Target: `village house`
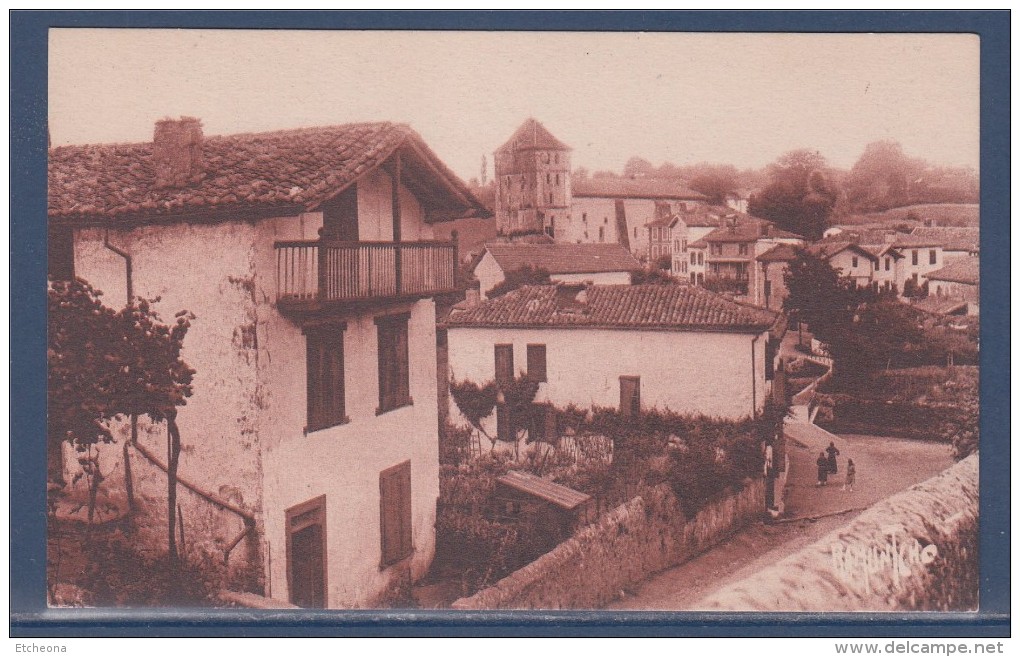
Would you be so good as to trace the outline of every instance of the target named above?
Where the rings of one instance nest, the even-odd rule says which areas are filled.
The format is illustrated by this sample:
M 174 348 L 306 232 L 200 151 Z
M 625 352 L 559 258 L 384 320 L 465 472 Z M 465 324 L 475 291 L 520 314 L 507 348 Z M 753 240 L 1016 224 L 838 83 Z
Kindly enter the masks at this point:
M 942 247 L 943 261 L 947 264 L 957 259 L 978 256 L 980 249 L 980 229 L 976 227 L 955 227 L 917 226 L 910 232 L 911 238 L 936 242 Z
M 770 222 L 745 215 L 731 213 L 724 217 L 726 224 L 709 232 L 688 246 L 692 261 L 705 262 L 703 273 L 700 266 L 691 273 L 691 282 L 708 286 L 715 285 L 753 304 L 764 306 L 766 288 L 758 257 L 778 245 L 799 246 L 803 244 L 803 237 L 780 229 Z M 696 275 L 704 273 L 703 281 Z M 768 290 L 771 296 L 771 283 Z
M 929 272 L 926 276 L 929 281 L 929 297 L 934 297 L 939 300 L 958 300 L 966 304 L 966 315 L 979 315 L 980 301 L 980 266 L 979 259 L 975 257 L 956 258 L 941 269 Z
M 456 218 L 489 214 L 411 128 L 393 123 L 368 123 L 230 136 L 204 136 L 198 119 L 158 121 L 152 143 L 57 147 L 49 153 L 49 224 L 58 278 L 80 277 L 104 292 L 105 302 L 116 306 L 131 298 L 149 298 L 165 321 L 182 309 L 195 313 L 182 356 L 195 370 L 194 393 L 177 417 L 184 445 L 179 467 L 182 522 L 189 555 L 203 553 L 229 565 L 237 586 L 306 608 L 373 606 L 394 587 L 421 577 L 432 561 L 438 480 L 438 398 L 436 311 L 459 300 L 456 243 L 434 241 L 434 224 Z M 100 462 L 109 486 L 132 486 L 140 549 L 165 547 L 165 428 L 140 421 L 114 426 L 118 444 L 104 447 Z
M 678 277 L 685 281 L 688 270 L 686 258 L 688 242 L 688 235 L 686 226 L 678 213 L 659 217 L 647 225 L 649 246 L 648 261 L 650 267 L 656 267 L 663 258 L 669 263 L 669 272 L 675 272 Z
M 756 277 L 757 286 L 755 298 L 760 299 L 760 305 L 771 310 L 782 311 L 783 303 L 789 294 L 785 279 L 786 273 L 789 269 L 789 265 L 797 256 L 801 247 L 783 243 L 774 246 L 756 257 L 760 275 Z
M 605 178 L 571 179 L 570 147 L 556 138 L 537 120 L 529 117 L 494 154 L 496 190 L 495 209 L 498 233 L 507 236 L 542 232 L 560 243 L 619 243 L 641 259 L 648 259 L 649 243 L 646 226 L 655 219 L 672 214 L 679 210 L 704 203 L 706 197 L 670 180 Z
M 770 392 L 778 344 L 785 326 L 781 314 L 733 301 L 695 286 L 651 285 L 591 286 L 562 284 L 524 287 L 471 307 L 454 309 L 447 322 L 450 374 L 454 381 L 501 382 L 524 373 L 540 383 L 535 403 L 562 407 L 617 407 L 626 415 L 653 408 L 732 419 L 750 417 L 761 411 Z M 499 407 L 492 421 L 499 432 Z M 453 418 L 460 412 L 452 408 Z
M 649 259 L 650 237 L 647 226 L 659 218 L 674 215 L 705 204 L 706 197 L 683 186 L 676 181 L 661 179 L 593 178 L 573 181 L 570 223 L 562 241 L 581 242 L 612 242 L 622 244 L 640 259 Z
M 486 244 L 484 252 L 473 269 L 473 273 L 479 282 L 480 293 L 485 296 L 496 285 L 504 280 L 509 272 L 527 267 L 548 271 L 553 282 L 577 283 L 584 282 L 607 285 L 620 284 L 629 284 L 633 273 L 642 269 L 641 265 L 623 246 L 616 244 L 586 244 L 532 243 L 516 241 L 512 242 L 493 242 Z

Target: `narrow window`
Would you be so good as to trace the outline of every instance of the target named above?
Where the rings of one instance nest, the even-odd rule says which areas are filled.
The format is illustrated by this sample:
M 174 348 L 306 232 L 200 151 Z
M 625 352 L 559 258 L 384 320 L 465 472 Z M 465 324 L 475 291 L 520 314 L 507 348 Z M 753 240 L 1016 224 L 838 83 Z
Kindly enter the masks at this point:
M 379 474 L 380 507 L 381 565 L 385 567 L 401 561 L 413 552 L 412 537 L 411 488 L 411 461 L 407 461 L 383 471 Z
M 696 284 L 696 274 L 693 272 L 691 272 L 690 275 L 691 283 L 692 285 Z
M 600 226 L 599 229 L 599 242 L 604 242 L 605 232 L 605 228 Z
M 376 317 L 378 344 L 379 405 L 377 414 L 412 404 L 409 385 L 408 327 L 409 314 Z
M 890 271 L 891 262 L 891 258 L 887 257 L 885 259 L 885 269 L 886 271 Z
M 552 180 L 552 177 L 550 173 L 547 173 L 547 184 L 551 184 Z
M 495 380 L 497 384 L 505 384 L 510 382 L 514 379 L 513 366 L 513 344 L 497 344 L 494 349 L 495 359 Z
M 315 431 L 348 422 L 345 411 L 344 332 L 345 324 L 330 324 L 306 329 L 306 355 L 307 431 Z
M 918 252 L 917 250 L 912 250 L 912 264 L 913 266 L 917 266 L 919 261 Z
M 534 381 L 543 382 L 547 381 L 546 356 L 546 345 L 542 344 L 527 344 L 527 371 L 528 377 Z
M 858 257 L 854 256 L 853 258 L 852 256 L 852 268 L 857 268 L 858 266 Z
M 937 264 L 937 254 L 936 250 L 932 249 L 933 250 L 929 250 L 929 264 L 933 265 Z
M 620 413 L 625 417 L 637 417 L 640 413 L 640 378 L 636 376 L 620 376 Z
M 311 608 L 324 608 L 326 604 L 325 594 L 327 577 L 326 548 L 326 529 L 325 496 L 319 497 L 286 510 L 287 552 L 286 556 L 287 570 L 288 596 L 291 603 L 300 607 Z
M 748 244 L 744 243 L 740 243 L 739 246 L 739 255 L 748 255 Z
M 774 379 L 775 369 L 776 343 L 771 340 L 767 340 L 765 344 L 765 364 L 764 368 L 765 380 L 769 381 Z
M 697 264 L 696 260 L 696 256 L 695 252 L 691 252 L 690 257 L 690 263 L 691 265 L 695 265 Z
M 555 176 L 555 184 L 558 186 L 560 183 L 560 174 L 557 173 Z
M 633 232 L 633 237 L 636 238 L 637 238 L 637 227 L 634 227 Z
M 582 213 L 582 221 L 585 223 L 587 223 L 587 213 Z
M 699 265 L 703 265 L 704 261 L 703 252 L 699 252 L 698 255 L 697 260 L 697 264 Z

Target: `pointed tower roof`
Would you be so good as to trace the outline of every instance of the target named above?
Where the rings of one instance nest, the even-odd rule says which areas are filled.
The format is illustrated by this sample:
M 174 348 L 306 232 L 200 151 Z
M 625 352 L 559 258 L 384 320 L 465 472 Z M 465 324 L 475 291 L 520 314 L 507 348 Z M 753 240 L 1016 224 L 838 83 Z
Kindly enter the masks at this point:
M 538 121 L 533 118 L 529 118 L 518 128 L 510 139 L 495 151 L 498 153 L 512 151 L 535 150 L 549 150 L 570 151 L 570 147 L 557 139 Z

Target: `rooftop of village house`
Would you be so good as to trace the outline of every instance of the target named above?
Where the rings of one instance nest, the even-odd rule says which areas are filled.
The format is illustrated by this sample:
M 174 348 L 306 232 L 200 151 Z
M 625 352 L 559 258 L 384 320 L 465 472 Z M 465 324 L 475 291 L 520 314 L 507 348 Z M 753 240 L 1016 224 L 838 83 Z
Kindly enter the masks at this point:
M 48 217 L 76 224 L 185 216 L 216 217 L 231 213 L 253 216 L 284 216 L 313 211 L 400 151 L 403 163 L 402 182 L 435 211 L 433 220 L 492 215 L 410 126 L 386 122 L 349 124 L 222 136 L 203 136 L 200 120 L 184 118 L 157 122 L 153 142 L 59 146 L 48 151 Z
M 676 285 L 559 285 L 526 286 L 470 307 L 455 310 L 446 323 L 450 327 L 535 328 L 543 327 L 691 331 L 759 332 L 775 326 L 782 315 L 759 307 L 739 302 L 696 286 Z
M 544 270 L 552 274 L 570 274 L 614 272 L 629 272 L 641 270 L 642 265 L 625 247 L 616 243 L 581 243 L 577 244 L 557 243 L 489 242 L 485 247 L 504 271 L 511 271 L 527 267 Z

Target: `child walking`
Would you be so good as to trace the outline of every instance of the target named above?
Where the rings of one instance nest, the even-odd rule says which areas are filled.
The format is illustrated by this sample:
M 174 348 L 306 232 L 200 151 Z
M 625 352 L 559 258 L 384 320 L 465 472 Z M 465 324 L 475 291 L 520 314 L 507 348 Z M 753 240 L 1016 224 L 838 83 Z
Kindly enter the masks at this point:
M 846 476 L 844 481 L 843 490 L 848 490 L 852 492 L 855 480 L 856 470 L 855 465 L 852 459 L 848 459 Z

